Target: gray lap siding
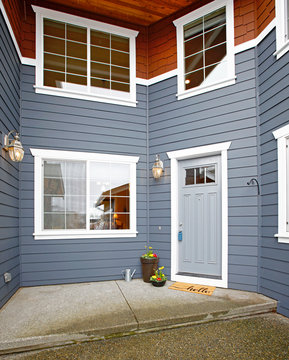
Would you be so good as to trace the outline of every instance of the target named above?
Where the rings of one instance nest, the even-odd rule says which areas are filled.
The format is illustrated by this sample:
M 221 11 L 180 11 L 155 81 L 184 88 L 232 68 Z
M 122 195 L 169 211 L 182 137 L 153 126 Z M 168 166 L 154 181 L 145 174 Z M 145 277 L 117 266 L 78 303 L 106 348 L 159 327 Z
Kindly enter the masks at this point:
M 7 153 L 2 150 L 0 156 L 0 308 L 13 295 L 20 285 L 19 239 L 19 164 L 12 162 Z M 2 134 L 6 134 L 13 129 L 19 131 L 20 127 L 20 61 L 16 51 L 4 19 L 0 11 L 0 112 L 0 130 L 1 134 L 0 143 L 1 149 L 3 139 Z M 3 274 L 6 272 L 10 272 L 12 276 L 11 282 L 5 284 Z
M 278 61 L 273 54 L 276 49 L 276 35 L 274 30 L 260 43 L 257 49 L 258 53 L 258 84 L 260 104 L 259 110 L 260 124 L 260 147 L 262 195 L 261 247 L 260 291 L 266 295 L 278 300 L 278 311 L 288 317 L 289 315 L 289 245 L 278 243 L 278 239 L 273 236 L 278 232 L 278 177 L 277 154 L 277 142 L 271 132 L 289 123 L 289 53 L 285 53 Z
M 144 248 L 147 239 L 146 232 L 146 157 L 147 153 L 146 138 L 147 134 L 146 121 L 146 88 L 142 86 L 138 87 L 138 108 L 107 104 L 96 102 L 45 95 L 35 93 L 33 86 L 35 82 L 34 75 L 35 67 L 23 66 L 22 89 L 21 97 L 23 142 L 26 151 L 26 155 L 22 164 L 21 195 L 21 204 L 20 215 L 22 220 L 20 229 L 21 243 L 22 285 L 26 286 L 46 284 L 55 284 L 120 279 L 122 270 L 126 268 L 137 268 L 136 276 L 141 277 L 140 270 L 139 257 Z M 34 187 L 33 180 L 34 176 L 33 159 L 29 148 L 35 148 L 103 153 L 139 156 L 140 158 L 137 164 L 137 237 L 131 238 L 34 240 L 33 236 L 34 226 Z

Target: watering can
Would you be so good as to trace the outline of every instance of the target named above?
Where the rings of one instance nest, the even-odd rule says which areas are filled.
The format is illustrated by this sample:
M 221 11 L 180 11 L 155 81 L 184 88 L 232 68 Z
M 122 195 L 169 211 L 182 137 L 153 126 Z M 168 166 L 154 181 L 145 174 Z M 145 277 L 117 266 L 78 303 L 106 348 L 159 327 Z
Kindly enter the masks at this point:
M 122 271 L 122 274 L 126 282 L 127 280 L 127 282 L 131 281 L 136 271 L 136 269 L 134 269 L 134 270 L 131 274 L 131 270 L 130 269 L 126 269 Z

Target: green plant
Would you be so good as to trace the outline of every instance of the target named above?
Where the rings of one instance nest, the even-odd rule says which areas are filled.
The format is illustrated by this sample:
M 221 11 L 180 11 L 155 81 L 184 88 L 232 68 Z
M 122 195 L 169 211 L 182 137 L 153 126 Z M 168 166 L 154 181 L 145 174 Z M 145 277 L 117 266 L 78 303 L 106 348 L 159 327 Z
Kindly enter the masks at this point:
M 165 268 L 163 266 L 159 268 L 155 271 L 155 275 L 151 276 L 150 279 L 151 281 L 156 282 L 161 282 L 166 280 L 167 279 L 166 275 L 161 271 Z
M 145 246 L 147 252 L 141 256 L 142 258 L 147 259 L 157 258 L 158 257 L 157 254 L 153 253 L 152 247 L 148 246 L 150 247 Z

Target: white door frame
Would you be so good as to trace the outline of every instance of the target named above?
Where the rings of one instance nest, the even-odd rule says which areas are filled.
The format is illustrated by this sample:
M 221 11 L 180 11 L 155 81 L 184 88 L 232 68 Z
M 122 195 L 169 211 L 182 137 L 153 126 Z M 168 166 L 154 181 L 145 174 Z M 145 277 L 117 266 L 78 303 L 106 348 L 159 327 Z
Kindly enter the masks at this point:
M 228 286 L 228 182 L 227 159 L 227 152 L 232 142 L 225 142 L 215 144 L 179 150 L 171 152 L 166 152 L 171 161 L 171 280 L 176 281 L 222 287 L 227 288 Z M 178 177 L 178 161 L 183 160 L 203 157 L 213 155 L 221 155 L 221 177 L 222 181 L 221 188 L 222 193 L 221 197 L 222 207 L 222 264 L 221 279 L 214 279 L 177 275 L 178 269 L 178 216 L 179 212 L 178 205 L 179 190 Z

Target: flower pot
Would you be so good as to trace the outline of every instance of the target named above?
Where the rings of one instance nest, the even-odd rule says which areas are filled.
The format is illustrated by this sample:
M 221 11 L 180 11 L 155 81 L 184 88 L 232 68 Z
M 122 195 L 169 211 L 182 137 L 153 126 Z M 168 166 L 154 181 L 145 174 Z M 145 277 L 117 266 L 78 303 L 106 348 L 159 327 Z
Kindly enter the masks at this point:
M 147 259 L 141 257 L 140 259 L 142 266 L 142 271 L 143 281 L 149 283 L 150 281 L 150 277 L 154 274 L 158 267 L 158 264 L 159 258 L 155 258 Z
M 167 280 L 162 280 L 164 281 L 158 281 L 160 282 L 154 281 L 152 281 L 152 285 L 156 287 L 161 287 L 165 285 L 166 281 Z

